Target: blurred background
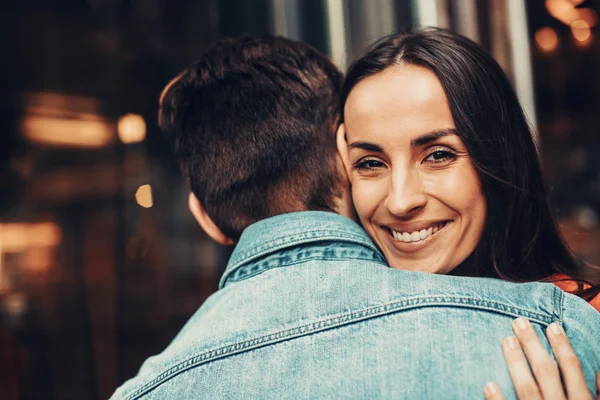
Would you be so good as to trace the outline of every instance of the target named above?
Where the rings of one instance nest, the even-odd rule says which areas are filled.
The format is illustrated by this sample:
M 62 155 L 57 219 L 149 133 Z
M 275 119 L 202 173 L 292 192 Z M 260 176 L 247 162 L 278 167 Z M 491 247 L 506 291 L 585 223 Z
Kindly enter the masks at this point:
M 190 63 L 215 39 L 246 34 L 274 33 L 306 41 L 330 56 L 344 70 L 366 45 L 385 34 L 425 26 L 448 27 L 475 40 L 495 56 L 509 76 L 535 129 L 546 173 L 567 240 L 582 259 L 600 265 L 600 59 L 599 0 L 60 0 L 19 0 L 0 6 L 1 49 L 0 82 L 0 399 L 107 399 L 117 386 L 134 375 L 145 358 L 162 350 L 207 296 L 214 292 L 231 250 L 209 242 L 187 210 L 187 188 L 156 125 L 157 98 L 165 84 Z

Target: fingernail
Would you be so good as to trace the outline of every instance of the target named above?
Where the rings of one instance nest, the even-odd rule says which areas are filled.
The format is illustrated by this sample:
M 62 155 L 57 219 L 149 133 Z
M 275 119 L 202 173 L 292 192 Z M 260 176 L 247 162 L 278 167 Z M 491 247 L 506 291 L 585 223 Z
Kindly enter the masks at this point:
M 497 389 L 495 385 L 491 382 L 490 382 L 486 384 L 484 388 L 484 393 L 486 396 L 490 396 L 495 394 L 497 393 Z
M 518 318 L 513 323 L 515 328 L 519 331 L 523 331 L 527 328 L 529 324 L 528 320 L 527 320 L 523 318 Z
M 515 350 L 517 347 L 517 339 L 514 337 L 508 337 L 504 339 L 504 342 L 507 347 L 512 350 Z
M 562 327 L 557 323 L 556 322 L 551 324 L 550 323 L 549 328 L 550 332 L 555 335 L 560 335 L 564 333 L 564 331 Z

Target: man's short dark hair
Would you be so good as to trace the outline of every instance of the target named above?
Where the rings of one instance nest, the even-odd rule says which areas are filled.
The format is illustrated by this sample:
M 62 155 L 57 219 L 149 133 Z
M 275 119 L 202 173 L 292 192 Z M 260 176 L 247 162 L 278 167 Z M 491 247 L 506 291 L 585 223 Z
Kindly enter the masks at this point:
M 336 164 L 335 132 L 339 123 L 340 94 L 343 76 L 330 60 L 309 45 L 280 37 L 271 36 L 255 37 L 246 36 L 235 39 L 223 39 L 211 46 L 192 67 L 184 71 L 164 92 L 159 106 L 159 124 L 190 184 L 191 189 L 214 222 L 228 236 L 236 240 L 249 224 L 268 217 L 293 211 L 314 210 L 332 211 L 339 188 L 339 174 Z

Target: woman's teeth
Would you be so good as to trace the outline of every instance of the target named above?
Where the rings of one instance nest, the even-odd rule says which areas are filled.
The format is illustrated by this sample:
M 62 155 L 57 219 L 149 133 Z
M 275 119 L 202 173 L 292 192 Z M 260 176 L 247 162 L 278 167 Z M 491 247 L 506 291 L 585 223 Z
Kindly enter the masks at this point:
M 442 229 L 446 223 L 443 223 L 438 225 L 430 227 L 427 229 L 423 229 L 419 231 L 409 232 L 399 232 L 392 230 L 390 231 L 395 239 L 402 242 L 414 242 L 421 241 L 427 238 Z

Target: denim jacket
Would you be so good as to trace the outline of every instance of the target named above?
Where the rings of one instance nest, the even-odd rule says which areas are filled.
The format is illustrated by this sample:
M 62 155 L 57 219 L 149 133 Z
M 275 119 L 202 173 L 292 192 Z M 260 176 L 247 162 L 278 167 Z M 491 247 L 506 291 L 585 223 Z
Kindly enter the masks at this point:
M 337 214 L 322 212 L 300 212 L 277 216 L 253 224 L 243 233 L 220 282 L 220 289 L 208 298 L 164 351 L 144 362 L 137 376 L 123 384 L 113 395 L 112 399 L 248 399 L 379 398 L 450 399 L 483 398 L 483 387 L 489 380 L 499 383 L 507 399 L 515 397 L 501 349 L 501 339 L 512 334 L 511 323 L 517 317 L 528 317 L 548 350 L 543 331 L 553 321 L 562 323 L 582 364 L 589 387 L 594 389 L 594 373 L 600 369 L 600 314 L 581 299 L 563 292 L 554 285 L 541 283 L 515 284 L 499 280 L 437 275 L 390 269 L 371 240 L 356 223 Z

